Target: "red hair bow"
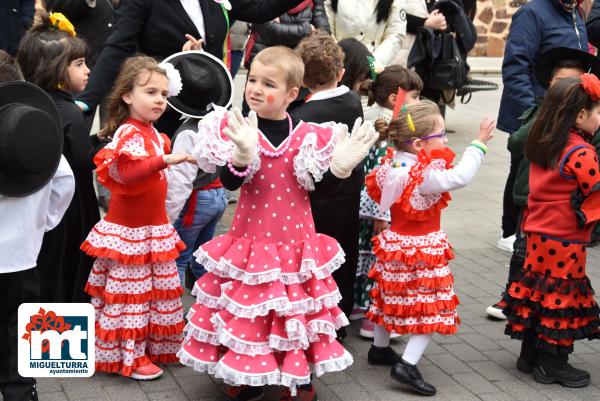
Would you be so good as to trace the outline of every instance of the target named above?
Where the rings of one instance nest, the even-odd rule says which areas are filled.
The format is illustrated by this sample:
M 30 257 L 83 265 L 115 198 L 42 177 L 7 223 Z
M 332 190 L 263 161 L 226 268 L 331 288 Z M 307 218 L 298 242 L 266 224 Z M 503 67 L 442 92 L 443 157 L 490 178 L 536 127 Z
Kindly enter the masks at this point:
M 581 77 L 581 84 L 585 93 L 591 97 L 592 101 L 597 102 L 600 98 L 600 81 L 596 75 L 589 73 L 584 73 Z

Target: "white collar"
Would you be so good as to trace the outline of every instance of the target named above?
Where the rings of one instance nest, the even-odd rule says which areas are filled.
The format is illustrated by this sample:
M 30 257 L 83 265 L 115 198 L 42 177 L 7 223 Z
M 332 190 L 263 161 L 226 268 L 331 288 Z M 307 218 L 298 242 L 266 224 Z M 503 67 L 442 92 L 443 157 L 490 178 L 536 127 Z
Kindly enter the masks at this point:
M 312 95 L 307 101 L 323 100 L 343 95 L 349 91 L 349 87 L 342 85 L 335 88 L 326 90 L 320 91 Z

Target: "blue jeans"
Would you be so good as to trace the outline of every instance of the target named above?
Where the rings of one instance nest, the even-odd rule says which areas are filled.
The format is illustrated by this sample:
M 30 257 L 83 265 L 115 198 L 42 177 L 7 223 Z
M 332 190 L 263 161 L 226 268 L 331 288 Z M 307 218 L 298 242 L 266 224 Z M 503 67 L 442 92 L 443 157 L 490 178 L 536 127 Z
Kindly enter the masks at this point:
M 203 244 L 213 238 L 217 224 L 221 218 L 227 205 L 227 201 L 224 192 L 224 187 L 219 188 L 197 191 L 196 198 L 196 207 L 194 213 L 193 223 L 187 227 L 183 227 L 183 218 L 188 210 L 190 200 L 188 199 L 174 225 L 175 228 L 181 239 L 186 244 L 186 249 L 181 252 L 176 262 L 181 283 L 184 285 L 185 269 L 189 265 L 196 280 L 206 272 L 202 265 L 198 264 L 192 254 Z
M 231 68 L 230 72 L 232 77 L 235 78 L 236 75 L 240 68 L 242 61 L 243 61 L 244 53 L 242 50 L 232 50 L 231 53 Z

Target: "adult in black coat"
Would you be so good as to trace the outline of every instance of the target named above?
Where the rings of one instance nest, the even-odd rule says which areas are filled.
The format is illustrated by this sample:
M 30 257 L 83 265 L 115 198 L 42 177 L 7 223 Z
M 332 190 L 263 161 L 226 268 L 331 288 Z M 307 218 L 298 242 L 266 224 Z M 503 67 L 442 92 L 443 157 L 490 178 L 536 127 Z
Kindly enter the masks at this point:
M 186 41 L 186 34 L 203 41 L 203 50 L 221 59 L 228 29 L 228 22 L 235 20 L 258 23 L 268 21 L 277 17 L 298 4 L 302 0 L 230 0 L 232 8 L 228 13 L 221 4 L 213 0 L 199 0 L 206 34 L 202 36 L 179 0 L 124 0 L 116 12 L 113 29 L 91 74 L 87 88 L 77 99 L 93 110 L 112 86 L 122 62 L 137 51 L 160 60 L 181 50 Z M 155 125 L 159 131 L 172 135 L 179 125 L 179 114 L 169 109 Z
M 78 36 L 85 40 L 89 48 L 89 53 L 86 59 L 86 65 L 91 69 L 99 57 L 105 42 L 112 30 L 113 16 L 116 3 L 112 0 L 46 0 L 46 7 L 49 11 L 63 13 L 70 21 L 74 26 Z
M 600 1 L 596 0 L 593 3 L 590 13 L 586 22 L 586 28 L 589 42 L 595 47 L 600 48 Z
M 34 0 L 2 0 L 0 3 L 0 49 L 5 51 L 13 56 L 16 55 L 20 39 L 32 23 L 34 14 Z

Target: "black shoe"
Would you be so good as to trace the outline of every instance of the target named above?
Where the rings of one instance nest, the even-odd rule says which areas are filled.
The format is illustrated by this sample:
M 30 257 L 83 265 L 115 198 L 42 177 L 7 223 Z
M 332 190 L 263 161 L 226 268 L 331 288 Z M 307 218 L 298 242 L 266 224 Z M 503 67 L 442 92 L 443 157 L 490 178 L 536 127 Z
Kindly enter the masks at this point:
M 37 387 L 34 383 L 34 385 L 32 389 L 31 401 L 38 401 L 38 396 Z
M 346 328 L 344 327 L 339 328 L 341 329 L 336 330 L 336 338 L 338 342 L 342 342 L 347 335 Z
M 368 364 L 373 365 L 392 366 L 401 361 L 401 358 L 391 346 L 383 347 L 377 347 L 372 345 L 368 353 Z
M 263 387 L 256 387 L 243 385 L 241 386 L 230 386 L 225 393 L 220 396 L 219 399 L 221 401 L 257 401 L 263 398 L 264 394 Z
M 189 265 L 185 267 L 185 286 L 188 290 L 192 290 L 194 286 L 196 280 L 191 269 Z
M 418 393 L 423 395 L 430 396 L 435 395 L 437 391 L 434 386 L 424 381 L 417 367 L 402 360 L 392 367 L 391 372 L 392 378 L 400 382 L 409 386 Z
M 539 351 L 541 352 L 534 370 L 534 379 L 538 382 L 543 384 L 558 383 L 565 387 L 578 388 L 587 386 L 590 381 L 590 374 L 584 370 L 576 369 L 567 362 L 568 355 L 554 355 Z
M 531 364 L 523 358 L 519 357 L 517 360 L 517 364 L 516 365 L 518 370 L 524 373 L 532 373 L 534 369 L 534 365 Z

